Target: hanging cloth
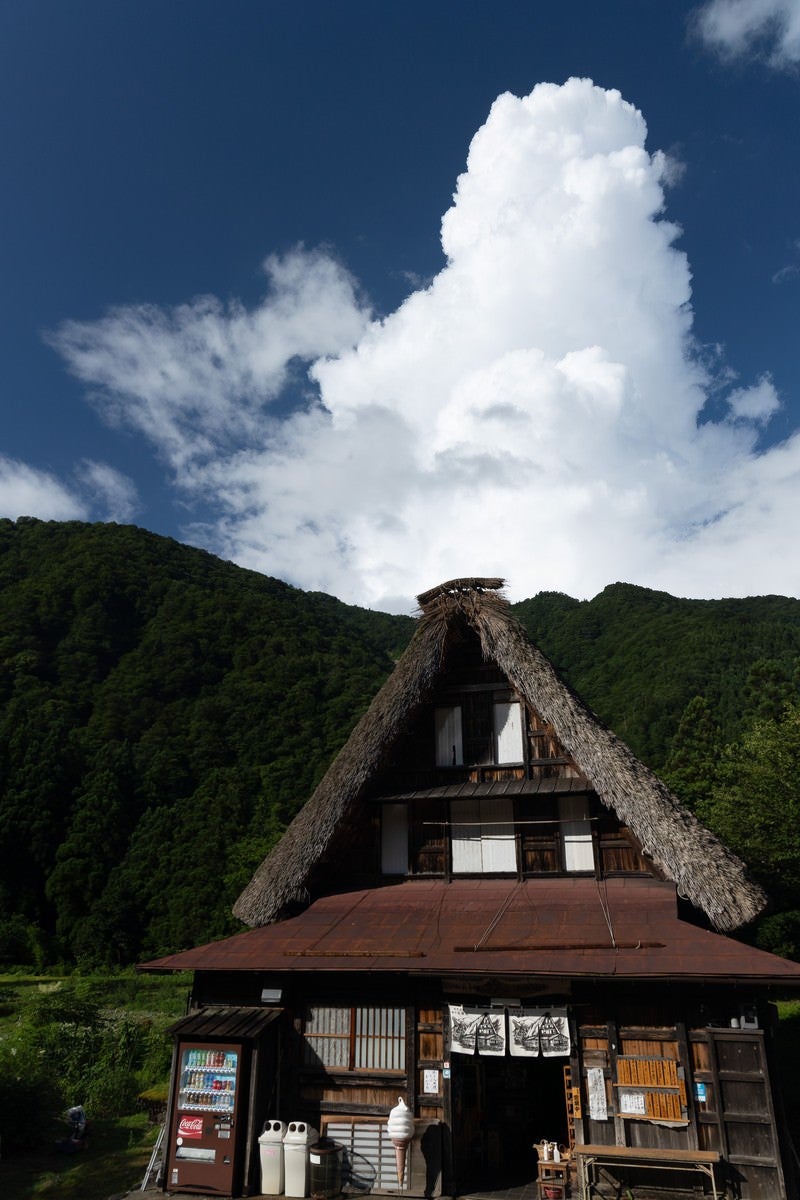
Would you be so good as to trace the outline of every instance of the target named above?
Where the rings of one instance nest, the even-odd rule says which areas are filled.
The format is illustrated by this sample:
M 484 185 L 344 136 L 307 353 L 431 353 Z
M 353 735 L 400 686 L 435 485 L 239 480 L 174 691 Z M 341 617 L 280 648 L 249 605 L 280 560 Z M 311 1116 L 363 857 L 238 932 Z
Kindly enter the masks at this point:
M 536 1057 L 540 1054 L 544 1057 L 562 1057 L 570 1055 L 570 1044 L 569 1027 L 566 1009 L 543 1009 L 523 1008 L 510 1012 L 511 1032 L 509 1045 L 511 1056 Z
M 480 1014 L 468 1013 L 461 1004 L 449 1004 L 450 1052 L 463 1054 L 474 1055 L 476 1047 L 476 1031 L 480 1018 Z
M 478 1054 L 482 1056 L 506 1056 L 506 1025 L 505 1010 L 484 1010 L 481 1015 L 476 1030 L 476 1045 Z
M 450 1028 L 450 1052 L 472 1055 L 477 1053 L 483 1056 L 505 1056 L 507 1041 L 505 1010 L 478 1008 L 466 1008 L 462 1005 L 449 1004 Z

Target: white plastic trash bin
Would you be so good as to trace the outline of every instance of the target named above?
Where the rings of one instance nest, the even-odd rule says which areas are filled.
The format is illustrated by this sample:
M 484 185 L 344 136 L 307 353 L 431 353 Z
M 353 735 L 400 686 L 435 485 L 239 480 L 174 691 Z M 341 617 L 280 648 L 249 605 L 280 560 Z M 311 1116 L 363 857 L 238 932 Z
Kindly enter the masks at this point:
M 294 1121 L 289 1123 L 283 1139 L 285 1181 L 284 1189 L 285 1195 L 291 1197 L 304 1197 L 308 1196 L 309 1174 L 309 1166 L 308 1147 L 318 1140 L 319 1135 L 317 1130 L 302 1121 Z
M 287 1128 L 286 1123 L 275 1119 L 266 1120 L 263 1132 L 259 1137 L 261 1168 L 261 1194 L 266 1195 L 281 1195 L 284 1190 L 284 1160 L 283 1139 Z

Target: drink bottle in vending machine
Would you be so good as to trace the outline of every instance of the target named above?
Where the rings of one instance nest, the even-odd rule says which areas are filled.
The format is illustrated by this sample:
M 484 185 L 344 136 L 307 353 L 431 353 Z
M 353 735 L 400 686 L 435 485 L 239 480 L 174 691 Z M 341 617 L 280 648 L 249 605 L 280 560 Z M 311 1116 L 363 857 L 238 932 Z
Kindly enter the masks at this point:
M 179 1058 L 171 1117 L 170 1142 L 168 1149 L 166 1183 L 168 1190 L 233 1194 L 239 1165 L 237 1151 L 244 1132 L 238 1129 L 240 1115 L 238 1101 L 242 1071 L 242 1044 L 226 1044 L 178 1043 Z

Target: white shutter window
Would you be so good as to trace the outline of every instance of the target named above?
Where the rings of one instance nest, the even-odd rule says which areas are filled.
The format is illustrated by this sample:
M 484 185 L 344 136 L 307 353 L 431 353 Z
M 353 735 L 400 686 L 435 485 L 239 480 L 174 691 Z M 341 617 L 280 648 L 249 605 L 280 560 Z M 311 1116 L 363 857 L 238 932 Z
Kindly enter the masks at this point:
M 454 874 L 513 873 L 517 869 L 514 827 L 513 800 L 509 798 L 482 800 L 474 798 L 451 801 L 451 821 L 452 869 Z
M 584 796 L 569 796 L 559 798 L 559 815 L 564 848 L 564 857 L 565 869 L 569 872 L 594 871 L 594 855 L 588 809 L 588 799 Z
M 513 801 L 510 797 L 481 801 L 481 842 L 483 866 L 483 873 L 515 872 L 517 868 L 514 823 Z
M 453 874 L 482 873 L 482 860 L 480 812 L 480 801 L 474 798 L 459 800 L 453 800 L 450 805 L 452 860 Z
M 382 1070 L 405 1071 L 406 1029 L 404 1008 L 376 1007 L 339 1008 L 326 1005 L 315 1005 L 307 1010 L 304 1031 L 304 1061 L 307 1066 L 334 1068 L 345 1070 Z
M 442 767 L 458 765 L 463 765 L 462 715 L 460 706 L 435 708 L 436 750 L 436 765 Z
M 405 1070 L 405 1008 L 393 1008 L 363 1007 L 355 1009 L 355 1069 L 380 1070 Z
M 494 706 L 494 728 L 497 753 L 496 761 L 498 764 L 523 762 L 523 746 L 522 711 L 519 702 L 496 702 Z
M 381 852 L 382 873 L 386 875 L 407 875 L 409 867 L 408 854 L 408 806 L 404 803 L 390 803 L 382 806 L 381 836 L 382 842 Z
M 304 1062 L 310 1066 L 318 1066 L 322 1064 L 327 1067 L 345 1069 L 349 1067 L 351 1010 L 347 1008 L 338 1008 L 316 1005 L 309 1008 L 306 1014 L 305 1031 Z

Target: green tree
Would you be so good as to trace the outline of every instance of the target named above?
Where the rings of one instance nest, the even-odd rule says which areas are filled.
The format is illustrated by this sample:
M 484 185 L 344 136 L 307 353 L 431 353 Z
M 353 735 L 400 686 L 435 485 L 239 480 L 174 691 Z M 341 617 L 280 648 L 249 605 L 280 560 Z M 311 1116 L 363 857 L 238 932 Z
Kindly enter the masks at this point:
M 782 717 L 786 705 L 797 701 L 800 697 L 797 680 L 797 665 L 790 662 L 763 658 L 753 663 L 749 669 L 743 692 L 743 711 L 745 719 L 748 723 L 760 718 L 778 720 Z
M 686 707 L 674 736 L 662 775 L 666 783 L 672 788 L 682 801 L 695 811 L 708 801 L 714 785 L 721 747 L 721 732 L 713 710 L 708 700 L 703 696 L 695 696 Z
M 800 704 L 789 704 L 778 719 L 764 718 L 756 720 L 737 742 L 729 746 L 720 759 L 716 780 L 710 798 L 699 805 L 699 815 L 748 865 L 769 894 L 783 920 L 779 923 L 774 915 L 762 924 L 761 943 L 796 951 L 800 922 L 800 738 Z

